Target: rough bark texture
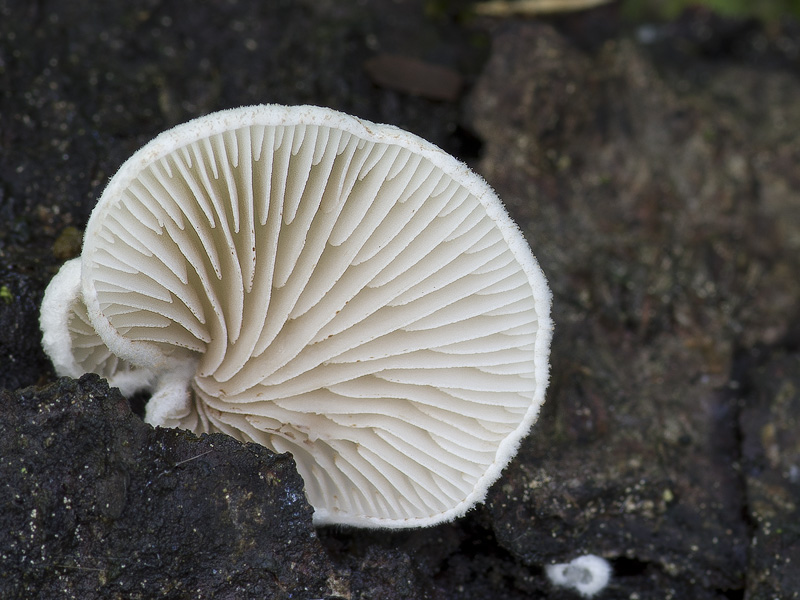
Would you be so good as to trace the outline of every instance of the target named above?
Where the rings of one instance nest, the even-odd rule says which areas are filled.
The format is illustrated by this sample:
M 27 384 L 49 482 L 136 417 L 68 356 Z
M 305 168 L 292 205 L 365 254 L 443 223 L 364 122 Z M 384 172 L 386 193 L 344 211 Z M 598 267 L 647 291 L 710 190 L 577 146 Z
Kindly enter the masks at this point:
M 551 587 L 542 567 L 590 552 L 611 560 L 615 576 L 600 598 L 792 599 L 800 588 L 800 428 L 800 135 L 797 25 L 763 28 L 695 13 L 673 24 L 624 33 L 612 7 L 551 21 L 470 19 L 464 2 L 204 2 L 187 11 L 183 3 L 151 0 L 119 3 L 0 1 L 0 390 L 0 483 L 0 598 L 278 598 L 483 599 L 574 598 L 574 592 Z M 199 437 L 145 426 L 116 392 L 95 377 L 57 381 L 39 346 L 38 306 L 46 283 L 64 260 L 80 252 L 79 235 L 106 180 L 135 149 L 169 126 L 217 109 L 260 102 L 321 104 L 412 130 L 468 161 L 494 186 L 529 239 L 554 289 L 555 335 L 549 398 L 532 434 L 482 505 L 457 523 L 424 530 L 390 533 L 313 528 L 292 460 L 221 436 Z M 452 102 L 425 83 L 426 64 L 447 68 L 466 90 Z M 393 74 L 373 71 L 398 62 L 422 69 L 414 85 L 388 86 Z
M 126 400 L 95 375 L 86 375 L 79 381 L 63 379 L 36 392 L 29 388 L 18 393 L 0 392 L 0 452 L 4 484 L 0 493 L 0 549 L 0 586 L 4 598 L 85 598 L 94 596 L 136 598 L 169 597 L 237 598 L 244 597 L 277 597 L 289 590 L 304 590 L 310 595 L 323 595 L 332 571 L 310 521 L 311 509 L 304 499 L 302 482 L 289 455 L 275 455 L 259 445 L 239 443 L 220 433 L 199 438 L 183 431 L 151 428 L 133 415 Z

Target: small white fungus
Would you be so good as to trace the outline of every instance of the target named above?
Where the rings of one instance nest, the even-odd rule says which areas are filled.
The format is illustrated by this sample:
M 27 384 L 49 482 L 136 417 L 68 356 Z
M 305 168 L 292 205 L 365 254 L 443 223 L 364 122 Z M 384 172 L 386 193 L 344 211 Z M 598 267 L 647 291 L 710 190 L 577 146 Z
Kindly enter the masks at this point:
M 607 585 L 610 579 L 612 569 L 608 561 L 596 555 L 583 555 L 567 563 L 562 563 L 546 566 L 546 573 L 553 584 L 562 587 L 571 587 L 583 596 L 589 598 L 603 590 Z
M 428 526 L 460 516 L 483 498 L 536 420 L 548 384 L 551 292 L 524 236 L 487 183 L 454 158 L 413 134 L 318 107 L 265 105 L 217 112 L 166 131 L 134 154 L 110 181 L 87 223 L 81 259 L 69 263 L 48 287 L 41 315 L 44 345 L 60 375 L 76 376 L 91 371 L 130 391 L 145 388 L 152 393 L 144 418 L 153 425 L 227 434 L 293 455 L 318 523 L 394 528 Z

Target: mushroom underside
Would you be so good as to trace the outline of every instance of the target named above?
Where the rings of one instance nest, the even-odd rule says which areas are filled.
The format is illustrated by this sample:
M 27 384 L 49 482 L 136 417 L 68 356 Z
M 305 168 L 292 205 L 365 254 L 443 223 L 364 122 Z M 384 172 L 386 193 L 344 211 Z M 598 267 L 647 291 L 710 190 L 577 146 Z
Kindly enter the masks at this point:
M 318 522 L 397 527 L 432 524 L 462 514 L 485 494 L 534 421 L 546 387 L 550 331 L 548 286 L 524 239 L 490 188 L 461 164 L 415 136 L 321 109 L 303 107 L 305 115 L 279 107 L 256 107 L 215 121 L 209 116 L 161 135 L 134 155 L 113 178 L 89 221 L 79 272 L 71 266 L 70 334 L 72 359 L 79 369 L 113 378 L 132 371 L 142 376 L 134 382 L 153 391 L 146 418 L 153 424 L 184 427 L 199 432 L 219 431 L 294 455 Z

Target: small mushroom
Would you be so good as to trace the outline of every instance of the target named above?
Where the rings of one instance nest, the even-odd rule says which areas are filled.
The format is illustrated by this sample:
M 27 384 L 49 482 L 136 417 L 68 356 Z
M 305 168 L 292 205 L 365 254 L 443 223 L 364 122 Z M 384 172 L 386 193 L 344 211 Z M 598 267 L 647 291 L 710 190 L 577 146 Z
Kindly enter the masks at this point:
M 128 397 L 137 391 L 150 389 L 153 383 L 153 373 L 147 369 L 138 368 L 114 355 L 97 334 L 88 318 L 85 306 L 80 296 L 80 281 L 81 264 L 80 257 L 66 261 L 47 287 L 40 309 L 40 325 L 43 332 L 43 348 L 50 358 L 58 375 L 76 378 L 87 372 L 97 373 L 108 380 L 110 385 L 117 387 Z
M 589 598 L 602 591 L 609 583 L 612 572 L 611 566 L 607 560 L 596 555 L 589 554 L 580 556 L 567 563 L 561 563 L 546 566 L 546 574 L 553 584 L 560 587 L 574 588 L 583 597 Z
M 218 431 L 294 455 L 318 524 L 396 527 L 428 526 L 458 517 L 483 498 L 535 421 L 547 384 L 551 332 L 549 287 L 525 239 L 489 186 L 460 162 L 424 140 L 392 126 L 372 124 L 322 107 L 266 105 L 221 111 L 168 130 L 135 153 L 111 180 L 88 221 L 81 260 L 81 295 L 71 287 L 62 296 L 84 301 L 87 319 L 73 301 L 68 308 L 76 317 L 45 317 L 44 312 L 64 310 L 66 303 L 45 302 L 42 320 L 46 347 L 56 363 L 69 363 L 64 348 L 71 348 L 74 362 L 64 372 L 117 372 L 76 341 L 52 341 L 65 335 L 64 320 L 91 326 L 115 359 L 155 380 L 145 416 L 149 423 L 207 432 Z M 75 286 L 75 266 L 62 281 Z

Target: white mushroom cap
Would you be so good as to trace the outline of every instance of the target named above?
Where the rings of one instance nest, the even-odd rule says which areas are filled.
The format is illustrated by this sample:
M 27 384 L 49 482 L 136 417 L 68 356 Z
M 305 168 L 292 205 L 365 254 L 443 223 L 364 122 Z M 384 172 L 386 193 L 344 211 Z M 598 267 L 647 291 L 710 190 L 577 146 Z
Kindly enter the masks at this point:
M 93 372 L 107 379 L 111 385 L 117 387 L 126 395 L 151 388 L 154 376 L 148 369 L 136 368 L 129 363 L 116 357 L 97 334 L 88 317 L 85 306 L 80 297 L 81 277 L 81 260 L 77 258 L 66 262 L 47 287 L 40 310 L 40 325 L 43 332 L 43 347 L 53 363 L 57 375 L 77 378 L 88 372 Z
M 607 560 L 596 555 L 589 554 L 580 556 L 567 563 L 562 563 L 546 566 L 546 573 L 553 584 L 562 587 L 571 587 L 583 596 L 589 598 L 603 590 L 609 583 L 612 572 L 611 566 Z
M 133 155 L 110 181 L 88 223 L 82 258 L 82 293 L 92 325 L 111 351 L 123 360 L 161 374 L 146 414 L 150 423 L 225 432 L 294 455 L 318 523 L 395 527 L 427 526 L 460 516 L 483 497 L 534 422 L 546 390 L 551 332 L 549 287 L 524 238 L 488 185 L 467 167 L 428 142 L 394 127 L 370 123 L 324 108 L 266 105 L 223 111 L 190 122 L 163 133 Z

